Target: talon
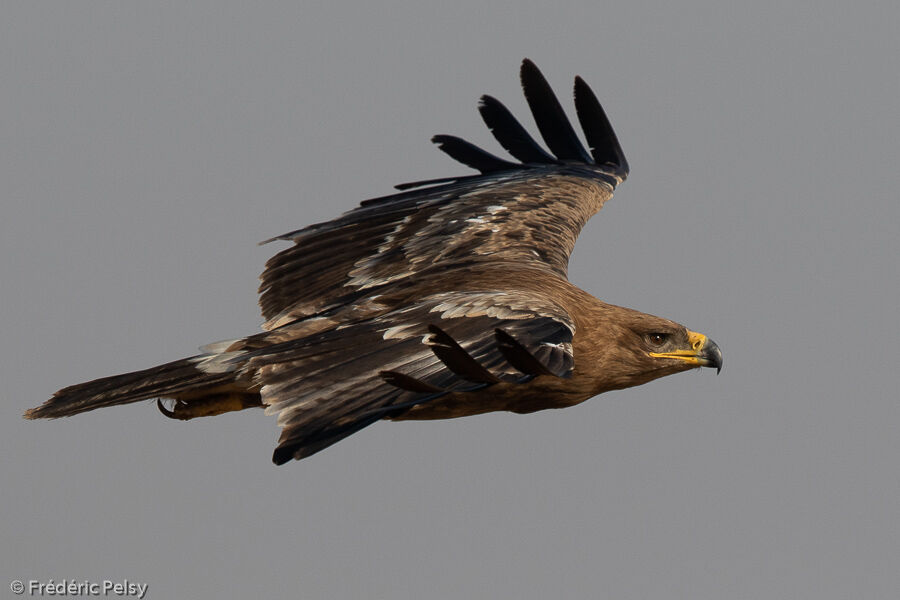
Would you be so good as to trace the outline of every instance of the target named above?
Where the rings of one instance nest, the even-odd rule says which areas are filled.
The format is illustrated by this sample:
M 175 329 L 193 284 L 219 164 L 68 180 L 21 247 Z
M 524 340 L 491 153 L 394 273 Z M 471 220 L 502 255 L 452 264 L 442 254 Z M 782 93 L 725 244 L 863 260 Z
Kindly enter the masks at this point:
M 160 397 L 157 401 L 157 406 L 160 412 L 166 417 L 177 420 L 189 420 L 191 416 L 183 416 L 178 412 L 179 400 L 173 400 L 172 409 L 165 408 L 163 401 Z
M 165 416 L 169 418 L 176 419 L 174 411 L 167 409 L 163 403 L 161 398 L 157 398 L 157 406 L 160 412 Z

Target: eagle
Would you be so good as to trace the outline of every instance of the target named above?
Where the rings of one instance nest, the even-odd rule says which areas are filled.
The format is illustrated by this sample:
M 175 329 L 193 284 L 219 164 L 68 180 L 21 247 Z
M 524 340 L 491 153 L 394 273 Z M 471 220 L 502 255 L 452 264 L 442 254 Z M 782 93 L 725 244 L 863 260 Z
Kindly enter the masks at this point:
M 269 259 L 260 278 L 261 333 L 204 346 L 198 355 L 150 368 L 66 387 L 24 415 L 29 419 L 65 417 L 99 408 L 153 399 L 166 417 L 185 420 L 260 406 L 276 418 L 282 432 L 272 460 L 277 464 L 307 457 L 380 420 L 446 419 L 497 411 L 524 413 L 573 406 L 603 392 L 626 388 L 697 367 L 722 368 L 723 354 L 712 340 L 673 321 L 600 301 L 567 281 L 567 267 L 578 233 L 629 175 L 628 163 L 606 115 L 592 89 L 578 76 L 574 82 L 574 105 L 588 148 L 584 147 L 549 84 L 533 62 L 525 58 L 519 72 L 524 95 L 548 151 L 542 148 L 505 106 L 491 95 L 482 96 L 477 108 L 493 136 L 516 161 L 503 159 L 453 135 L 438 135 L 431 138 L 443 152 L 479 173 L 397 185 L 398 193 L 368 200 L 337 218 L 271 238 L 293 243 Z

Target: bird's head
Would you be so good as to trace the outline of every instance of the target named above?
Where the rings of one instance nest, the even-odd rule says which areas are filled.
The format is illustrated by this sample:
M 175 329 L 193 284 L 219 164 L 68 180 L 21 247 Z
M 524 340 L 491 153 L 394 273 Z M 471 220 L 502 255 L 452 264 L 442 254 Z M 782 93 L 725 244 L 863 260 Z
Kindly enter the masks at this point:
M 598 353 L 597 375 L 609 385 L 608 389 L 619 389 L 642 384 L 657 378 L 695 368 L 710 367 L 721 371 L 723 360 L 722 353 L 717 344 L 703 334 L 695 332 L 676 322 L 625 308 L 608 305 L 603 315 L 601 327 L 614 337 L 614 343 L 603 344 L 603 350 Z

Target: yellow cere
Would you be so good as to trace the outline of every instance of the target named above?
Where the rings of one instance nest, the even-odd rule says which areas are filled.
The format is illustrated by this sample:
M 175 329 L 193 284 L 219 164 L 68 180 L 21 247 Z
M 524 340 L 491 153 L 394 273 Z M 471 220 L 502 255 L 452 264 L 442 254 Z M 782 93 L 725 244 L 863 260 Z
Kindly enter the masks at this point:
M 670 352 L 657 353 L 653 352 L 647 353 L 652 357 L 679 359 L 695 365 L 701 366 L 701 362 L 698 354 L 705 344 L 707 340 L 707 336 L 699 333 L 688 330 L 688 340 L 691 346 L 691 350 L 678 350 Z

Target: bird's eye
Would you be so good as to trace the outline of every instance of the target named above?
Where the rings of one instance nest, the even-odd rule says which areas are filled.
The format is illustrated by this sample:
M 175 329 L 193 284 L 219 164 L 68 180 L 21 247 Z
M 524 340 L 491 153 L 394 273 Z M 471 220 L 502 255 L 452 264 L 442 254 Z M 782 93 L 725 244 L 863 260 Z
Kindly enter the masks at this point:
M 669 334 L 665 333 L 655 332 L 647 335 L 647 338 L 650 344 L 654 346 L 660 346 L 664 344 L 669 338 Z

